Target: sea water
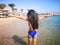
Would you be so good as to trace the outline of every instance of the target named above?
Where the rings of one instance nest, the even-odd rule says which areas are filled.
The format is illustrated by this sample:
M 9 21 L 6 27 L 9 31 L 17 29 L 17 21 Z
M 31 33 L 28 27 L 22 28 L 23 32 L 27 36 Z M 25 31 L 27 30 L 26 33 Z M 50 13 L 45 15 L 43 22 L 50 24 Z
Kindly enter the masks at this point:
M 46 18 L 39 22 L 39 26 L 38 35 L 38 45 L 40 44 L 41 45 L 60 45 L 60 16 L 58 15 L 56 16 L 54 16 Z

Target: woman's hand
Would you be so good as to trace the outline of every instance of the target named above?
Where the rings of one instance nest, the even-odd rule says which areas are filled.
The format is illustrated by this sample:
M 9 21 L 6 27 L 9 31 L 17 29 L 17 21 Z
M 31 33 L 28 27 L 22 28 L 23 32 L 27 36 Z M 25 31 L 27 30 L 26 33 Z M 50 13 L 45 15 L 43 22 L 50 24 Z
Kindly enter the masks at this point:
M 52 16 L 53 16 L 57 15 L 54 13 L 49 14 Z
M 9 14 L 11 15 L 7 15 L 10 17 L 15 17 L 15 15 Z
M 11 14 L 7 16 L 12 17 L 14 17 L 20 19 L 27 21 L 27 17 L 21 16 L 23 15 L 17 16 L 19 15 L 13 15 Z
M 56 16 L 56 14 L 55 13 L 51 13 L 48 15 L 41 15 L 41 17 L 39 17 L 39 20 L 41 20 L 48 17 L 52 16 Z

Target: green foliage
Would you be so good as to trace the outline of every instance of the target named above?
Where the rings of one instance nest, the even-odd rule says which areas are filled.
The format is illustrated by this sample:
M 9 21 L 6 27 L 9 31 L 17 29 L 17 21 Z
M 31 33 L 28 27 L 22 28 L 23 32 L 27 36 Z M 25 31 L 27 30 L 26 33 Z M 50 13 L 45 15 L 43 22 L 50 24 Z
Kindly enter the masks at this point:
M 0 4 L 0 9 L 3 9 L 7 6 L 5 4 Z
M 8 4 L 10 8 L 11 7 L 13 10 L 15 5 L 16 4 Z

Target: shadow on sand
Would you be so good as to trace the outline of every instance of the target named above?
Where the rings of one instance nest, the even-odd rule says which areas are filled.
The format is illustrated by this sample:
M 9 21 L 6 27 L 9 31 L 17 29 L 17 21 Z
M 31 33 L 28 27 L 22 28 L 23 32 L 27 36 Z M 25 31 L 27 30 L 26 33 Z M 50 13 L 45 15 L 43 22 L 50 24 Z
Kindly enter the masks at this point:
M 22 45 L 27 45 L 26 41 L 25 41 L 21 38 L 15 35 L 11 38 L 15 40 L 13 41 L 16 42 Z

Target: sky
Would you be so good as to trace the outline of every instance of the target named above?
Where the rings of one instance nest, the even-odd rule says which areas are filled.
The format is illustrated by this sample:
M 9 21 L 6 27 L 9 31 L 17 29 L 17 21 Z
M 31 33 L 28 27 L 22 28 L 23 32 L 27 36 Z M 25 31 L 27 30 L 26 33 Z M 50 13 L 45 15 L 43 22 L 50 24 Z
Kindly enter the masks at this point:
M 0 5 L 1 3 L 6 4 L 6 9 L 10 10 L 11 8 L 7 5 L 11 3 L 15 4 L 15 8 L 17 8 L 17 10 L 24 9 L 25 10 L 29 9 L 33 9 L 38 12 L 60 12 L 60 0 L 0 0 Z

